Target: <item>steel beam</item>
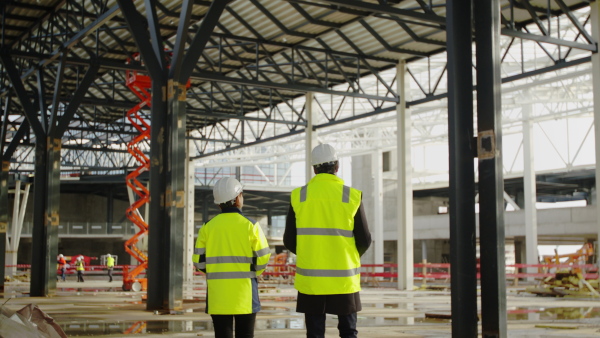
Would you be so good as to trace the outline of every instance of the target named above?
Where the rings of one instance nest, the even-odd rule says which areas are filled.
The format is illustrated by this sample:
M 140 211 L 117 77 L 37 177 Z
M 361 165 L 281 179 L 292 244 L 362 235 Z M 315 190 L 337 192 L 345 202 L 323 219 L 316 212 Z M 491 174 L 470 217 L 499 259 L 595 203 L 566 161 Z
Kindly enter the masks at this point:
M 475 231 L 475 190 L 473 164 L 473 113 L 472 44 L 472 31 L 471 18 L 464 13 L 471 13 L 471 0 L 452 0 L 447 2 L 447 43 L 448 65 L 448 118 L 449 158 L 450 236 L 451 294 L 452 336 L 464 338 L 477 337 L 477 295 Z
M 393 15 L 397 17 L 422 21 L 426 23 L 433 23 L 442 25 L 446 24 L 446 19 L 440 16 L 428 13 L 422 13 L 398 8 L 387 5 L 368 3 L 363 1 L 351 0 L 320 0 L 320 2 L 329 3 L 341 7 L 369 12 L 372 13 Z M 287 0 L 290 2 L 300 2 L 296 0 Z
M 99 67 L 98 63 L 92 63 L 80 83 L 77 89 L 73 94 L 72 98 L 67 107 L 63 115 L 58 122 L 57 127 L 53 122 L 49 128 L 49 135 L 55 135 L 60 138 L 64 135 L 71 121 L 82 102 L 91 85 L 95 80 Z M 54 120 L 55 113 L 53 116 L 52 121 Z
M 190 77 L 194 68 L 203 52 L 210 37 L 223 11 L 230 1 L 228 0 L 223 0 L 219 1 L 213 1 L 210 7 L 196 32 L 188 50 L 183 59 L 178 71 L 172 68 L 169 77 L 180 83 L 185 83 Z
M 503 28 L 500 33 L 505 36 L 515 37 L 520 39 L 529 40 L 546 43 L 577 49 L 594 52 L 594 53 L 598 51 L 598 46 L 594 43 L 590 44 L 586 44 L 552 37 L 548 36 L 541 35 L 537 35 L 511 29 Z
M 44 129 L 37 116 L 37 110 L 29 98 L 22 79 L 19 75 L 17 68 L 9 53 L 5 50 L 0 51 L 0 60 L 9 78 L 25 114 L 36 136 L 40 136 L 45 135 Z
M 54 62 L 61 54 L 69 50 L 87 36 L 91 34 L 108 22 L 119 13 L 118 6 L 113 6 L 100 16 L 93 22 L 79 31 L 74 36 L 64 43 L 58 48 L 54 50 L 49 58 L 42 60 L 35 67 L 24 72 L 21 79 L 25 79 L 35 73 L 36 69 L 42 68 Z
M 163 70 L 164 60 L 159 59 L 159 56 L 154 53 L 152 42 L 151 44 L 150 34 L 146 28 L 148 24 L 144 18 L 137 10 L 134 2 L 126 0 L 117 0 L 119 8 L 127 23 L 128 28 L 132 35 L 143 60 L 146 71 L 150 74 L 151 77 L 159 76 L 160 72 Z M 149 11 L 155 10 L 151 8 L 146 9 Z
M 221 82 L 225 83 L 256 87 L 269 88 L 304 93 L 310 92 L 335 95 L 355 97 L 390 102 L 397 102 L 397 97 L 387 97 L 351 92 L 345 92 L 327 89 L 320 87 L 306 86 L 308 85 L 290 84 L 278 83 L 237 78 L 220 74 L 215 72 L 200 71 L 192 74 L 191 78 L 200 80 Z

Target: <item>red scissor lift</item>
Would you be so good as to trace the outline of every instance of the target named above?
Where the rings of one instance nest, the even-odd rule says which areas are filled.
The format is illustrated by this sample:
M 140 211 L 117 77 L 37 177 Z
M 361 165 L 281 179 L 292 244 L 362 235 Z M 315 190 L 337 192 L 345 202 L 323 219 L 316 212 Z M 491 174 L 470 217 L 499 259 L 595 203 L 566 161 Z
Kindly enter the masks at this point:
M 136 245 L 139 240 L 148 233 L 148 225 L 140 214 L 139 209 L 149 202 L 149 190 L 143 183 L 138 180 L 139 175 L 150 169 L 150 160 L 139 147 L 140 143 L 150 139 L 150 126 L 139 113 L 142 108 L 146 106 L 150 107 L 151 103 L 151 95 L 148 91 L 151 87 L 151 80 L 149 76 L 139 74 L 135 71 L 126 71 L 126 85 L 134 94 L 140 98 L 141 102 L 129 110 L 126 114 L 127 118 L 140 134 L 135 137 L 128 143 L 127 148 L 128 152 L 135 158 L 139 165 L 136 169 L 127 175 L 126 180 L 127 186 L 133 190 L 137 195 L 137 199 L 126 211 L 127 218 L 135 224 L 139 229 L 137 233 L 125 242 L 125 249 L 130 255 L 136 259 L 139 263 L 134 269 L 130 270 L 126 264 L 123 268 L 123 290 L 128 291 L 133 289 L 137 291 L 147 289 L 147 278 L 138 278 L 138 275 L 148 268 L 148 258 L 146 254 L 139 249 Z

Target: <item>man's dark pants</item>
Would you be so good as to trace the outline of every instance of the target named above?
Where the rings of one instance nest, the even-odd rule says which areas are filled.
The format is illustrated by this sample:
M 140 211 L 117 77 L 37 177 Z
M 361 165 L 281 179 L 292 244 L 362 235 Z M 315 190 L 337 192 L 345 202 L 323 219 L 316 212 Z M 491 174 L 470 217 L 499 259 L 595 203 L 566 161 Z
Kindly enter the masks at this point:
M 305 313 L 305 321 L 307 332 L 307 338 L 324 338 L 325 334 L 325 324 L 326 314 L 311 314 Z M 338 328 L 341 338 L 356 338 L 358 331 L 356 330 L 357 314 L 355 313 L 345 315 L 338 315 Z
M 213 325 L 215 333 L 215 338 L 233 338 L 233 322 L 235 317 L 235 338 L 254 338 L 254 329 L 256 316 L 256 312 L 252 314 L 236 315 L 211 315 L 213 321 Z

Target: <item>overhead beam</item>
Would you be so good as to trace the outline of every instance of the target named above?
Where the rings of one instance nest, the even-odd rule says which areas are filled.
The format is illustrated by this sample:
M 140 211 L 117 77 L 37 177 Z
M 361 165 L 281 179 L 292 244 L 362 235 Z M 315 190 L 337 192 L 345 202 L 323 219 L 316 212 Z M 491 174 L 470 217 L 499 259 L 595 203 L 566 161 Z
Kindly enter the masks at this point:
M 66 52 L 90 34 L 94 32 L 105 24 L 119 13 L 119 6 L 113 6 L 100 16 L 93 22 L 79 31 L 72 38 L 65 42 L 51 53 L 50 57 L 42 60 L 34 67 L 25 72 L 22 77 L 23 81 L 36 72 L 36 69 L 45 67 L 53 62 L 64 52 Z
M 319 2 L 332 4 L 340 7 L 363 11 L 372 13 L 393 15 L 401 18 L 421 20 L 421 21 L 429 23 L 434 23 L 442 25 L 446 25 L 446 18 L 436 15 L 428 13 L 422 13 L 398 8 L 388 5 L 376 4 L 353 0 L 319 0 Z M 290 0 L 286 0 L 289 2 L 296 2 L 306 4 L 306 1 Z
M 316 87 L 294 84 L 288 84 L 259 81 L 236 78 L 215 73 L 202 71 L 193 73 L 191 78 L 207 81 L 223 82 L 225 83 L 255 87 L 270 88 L 274 89 L 305 93 L 311 92 L 325 94 L 344 96 L 354 97 L 375 100 L 390 102 L 398 102 L 398 97 L 385 97 L 354 92 L 345 92 L 327 89 L 320 87 Z
M 598 50 L 597 44 L 587 44 L 555 38 L 549 36 L 539 35 L 524 32 L 505 28 L 501 29 L 501 34 L 507 36 L 544 43 L 546 43 L 577 49 L 589 51 L 596 53 Z

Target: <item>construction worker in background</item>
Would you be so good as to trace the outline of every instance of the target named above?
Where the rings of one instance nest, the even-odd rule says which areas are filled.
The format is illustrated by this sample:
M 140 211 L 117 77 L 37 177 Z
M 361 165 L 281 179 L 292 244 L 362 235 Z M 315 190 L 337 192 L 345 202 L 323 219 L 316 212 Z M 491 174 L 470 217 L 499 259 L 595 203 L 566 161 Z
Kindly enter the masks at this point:
M 371 238 L 361 199 L 362 195 L 361 191 L 344 185 L 344 181 L 336 176 L 339 166 L 338 158 L 335 150 L 330 144 L 320 144 L 312 150 L 312 164 L 315 175 L 308 184 L 292 191 L 290 207 L 288 212 L 283 240 L 285 247 L 297 255 L 295 282 L 295 287 L 298 291 L 296 312 L 304 313 L 308 337 L 324 337 L 326 313 L 338 315 L 338 326 L 340 337 L 357 337 L 356 323 L 358 311 L 362 310 L 359 293 L 360 288 L 360 258 L 370 246 Z
M 77 282 L 84 282 L 83 274 L 85 269 L 85 264 L 82 256 L 78 256 L 80 257 L 77 257 L 76 265 L 77 275 Z
M 57 262 L 58 262 L 59 269 L 61 270 L 61 278 L 63 282 L 66 281 L 66 268 L 67 268 L 66 264 L 67 264 L 66 260 L 63 255 L 64 254 L 59 254 Z M 57 275 L 57 279 L 58 281 L 58 277 Z
M 196 268 L 206 273 L 207 285 L 207 300 L 206 311 L 212 318 L 216 338 L 226 338 L 233 337 L 233 323 L 235 318 L 235 337 L 253 337 L 256 314 L 260 309 L 260 302 L 258 296 L 258 284 L 257 277 L 264 272 L 270 257 L 270 249 L 266 238 L 258 222 L 243 215 L 241 210 L 244 204 L 242 184 L 237 180 L 228 176 L 219 180 L 213 188 L 214 202 L 221 208 L 221 213 L 206 223 L 199 231 L 192 259 Z
M 113 280 L 112 274 L 114 266 L 115 259 L 112 257 L 110 253 L 108 253 L 106 257 L 106 262 L 108 273 L 109 278 L 109 282 L 112 282 Z

